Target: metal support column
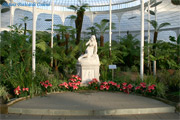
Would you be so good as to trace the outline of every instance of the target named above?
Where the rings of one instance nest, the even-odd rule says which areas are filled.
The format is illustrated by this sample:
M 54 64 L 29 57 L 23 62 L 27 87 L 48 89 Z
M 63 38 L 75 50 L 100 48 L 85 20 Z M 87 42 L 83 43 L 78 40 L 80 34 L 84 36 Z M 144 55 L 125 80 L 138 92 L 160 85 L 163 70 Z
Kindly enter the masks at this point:
M 53 29 L 54 19 L 54 0 L 52 0 L 51 13 L 52 11 L 52 18 L 51 31 L 51 49 L 53 49 L 53 36 L 54 30 L 53 32 L 54 27 Z M 53 67 L 53 51 L 51 54 L 51 67 Z
M 112 0 L 109 0 L 109 56 L 111 56 L 111 42 L 112 32 L 111 28 L 112 24 L 112 4 L 111 6 Z
M 148 22 L 148 45 L 150 42 L 150 22 Z M 148 21 L 150 21 L 150 0 L 148 2 Z M 149 56 L 150 50 L 149 45 L 148 48 L 148 66 L 150 69 L 150 60 Z
M 33 5 L 33 23 L 32 38 L 32 71 L 35 77 L 36 63 L 36 22 L 37 18 L 36 13 L 36 4 L 35 5 L 34 7 Z M 33 0 L 34 3 L 36 3 L 36 2 L 36 0 Z
M 140 76 L 143 81 L 144 69 L 144 0 L 141 0 L 141 40 L 140 55 Z
M 156 61 L 153 61 L 153 74 L 155 77 L 156 73 Z M 157 6 L 155 6 L 155 20 L 157 23 Z M 155 4 L 157 1 L 158 0 L 155 0 Z

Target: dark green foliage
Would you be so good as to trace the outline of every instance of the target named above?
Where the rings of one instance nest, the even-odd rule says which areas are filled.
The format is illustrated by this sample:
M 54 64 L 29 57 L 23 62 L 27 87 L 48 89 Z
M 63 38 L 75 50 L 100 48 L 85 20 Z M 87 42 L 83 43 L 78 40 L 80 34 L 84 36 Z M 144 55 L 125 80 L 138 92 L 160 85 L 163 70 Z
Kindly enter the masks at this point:
M 67 8 L 70 9 L 71 9 L 75 11 L 77 15 L 75 22 L 76 30 L 76 42 L 75 42 L 77 46 L 80 42 L 81 37 L 81 33 L 82 27 L 84 16 L 84 12 L 85 12 L 88 7 L 89 9 L 89 5 L 88 4 L 81 4 L 81 1 L 80 2 L 81 5 L 79 6 L 80 5 L 75 6 L 73 5 L 69 5 L 71 6 Z
M 122 47 L 119 47 L 119 49 L 122 53 L 122 57 L 124 62 L 125 60 L 125 65 L 129 67 L 133 66 L 133 65 L 137 66 L 139 65 L 140 51 L 140 46 L 139 48 L 140 43 L 139 40 L 136 39 L 136 36 L 131 35 L 133 34 L 129 34 L 127 35 L 122 38 L 120 38 L 120 43 L 118 44 Z M 123 65 L 122 63 L 119 64 Z

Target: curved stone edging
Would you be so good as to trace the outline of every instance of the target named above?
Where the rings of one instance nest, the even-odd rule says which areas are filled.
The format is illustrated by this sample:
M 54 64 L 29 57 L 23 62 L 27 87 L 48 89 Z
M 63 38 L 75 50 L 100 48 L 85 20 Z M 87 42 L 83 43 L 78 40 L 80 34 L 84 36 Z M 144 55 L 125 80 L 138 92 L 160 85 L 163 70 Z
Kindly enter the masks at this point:
M 28 108 L 14 108 L 10 106 L 20 101 L 25 100 L 28 98 L 30 98 L 30 96 L 27 97 L 25 97 L 19 98 L 7 104 L 8 106 L 8 113 L 25 114 L 43 115 L 77 115 L 111 115 L 122 115 L 139 114 L 145 114 L 162 113 L 171 113 L 175 112 L 175 108 L 173 104 L 173 106 L 166 107 L 162 107 L 146 108 L 134 108 L 122 109 L 98 110 L 93 109 L 87 110 L 74 110 L 56 109 L 46 109 Z M 161 100 L 156 98 L 157 97 L 148 97 L 151 98 L 158 100 L 165 103 L 168 103 Z M 58 93 L 62 93 L 65 91 L 60 91 L 62 92 L 53 92 L 47 94 Z M 133 94 L 136 95 L 141 96 L 143 95 Z M 144 96 L 142 97 L 146 97 L 148 96 Z M 172 105 L 171 103 L 170 105 Z
M 8 109 L 9 113 L 23 114 L 36 115 L 60 115 L 64 116 L 68 115 L 70 116 L 77 115 L 82 116 L 99 115 L 124 115 L 141 114 L 145 114 L 162 113 L 174 113 L 175 108 L 173 107 L 165 107 L 149 108 L 140 108 L 124 109 L 120 109 L 104 110 L 67 110 L 51 109 L 33 109 L 17 108 L 11 108 L 11 107 Z
M 6 104 L 8 107 L 20 101 L 25 100 L 30 98 L 30 95 L 26 96 L 28 97 L 21 97 L 9 102 Z M 63 93 L 63 91 L 59 92 L 55 92 L 47 93 L 47 95 L 54 93 L 56 94 L 59 93 Z

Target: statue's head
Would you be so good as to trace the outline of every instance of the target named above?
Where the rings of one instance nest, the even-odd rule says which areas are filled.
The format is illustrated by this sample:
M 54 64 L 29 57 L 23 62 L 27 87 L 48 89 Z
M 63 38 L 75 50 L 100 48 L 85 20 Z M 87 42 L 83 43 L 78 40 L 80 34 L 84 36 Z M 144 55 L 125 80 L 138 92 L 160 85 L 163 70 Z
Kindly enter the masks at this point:
M 96 39 L 95 35 L 92 35 L 91 38 L 91 40 L 96 41 Z

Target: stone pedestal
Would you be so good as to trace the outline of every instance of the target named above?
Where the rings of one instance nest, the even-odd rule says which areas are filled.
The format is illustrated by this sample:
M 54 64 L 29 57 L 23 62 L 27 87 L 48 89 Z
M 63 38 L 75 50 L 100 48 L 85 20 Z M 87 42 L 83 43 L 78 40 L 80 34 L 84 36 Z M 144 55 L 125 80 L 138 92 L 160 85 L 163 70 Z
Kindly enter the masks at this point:
M 88 85 L 88 81 L 89 82 L 94 78 L 96 78 L 99 82 L 99 75 L 100 77 L 99 70 L 100 64 L 99 59 L 95 59 L 91 58 L 93 59 L 87 58 L 89 59 L 85 58 L 82 60 L 80 61 L 82 62 L 78 62 L 76 66 L 77 66 L 77 75 L 78 75 L 80 76 L 82 80 L 81 85 L 84 86 Z

